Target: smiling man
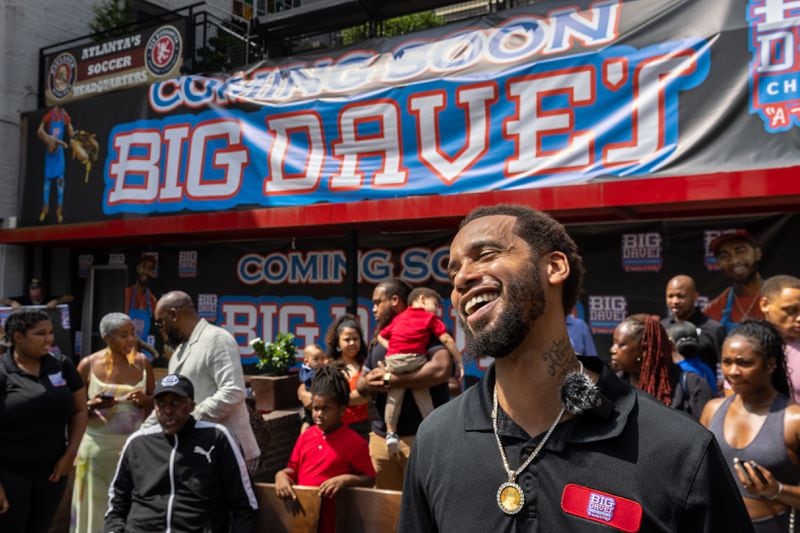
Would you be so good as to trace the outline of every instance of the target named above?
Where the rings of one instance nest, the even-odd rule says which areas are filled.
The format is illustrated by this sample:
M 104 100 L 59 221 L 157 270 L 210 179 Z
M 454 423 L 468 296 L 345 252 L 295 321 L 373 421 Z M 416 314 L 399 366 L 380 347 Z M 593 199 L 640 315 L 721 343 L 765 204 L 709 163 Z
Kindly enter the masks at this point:
M 109 491 L 110 503 L 106 514 L 104 532 L 200 531 L 218 533 L 255 531 L 257 503 L 250 481 L 244 459 L 236 441 L 228 430 L 220 424 L 197 421 L 191 415 L 194 406 L 194 388 L 191 381 L 183 376 L 171 374 L 159 380 L 154 392 L 155 410 L 159 425 L 133 432 L 125 444 Z
M 756 319 L 764 319 L 763 314 L 758 304 L 762 282 L 759 272 L 759 263 L 763 254 L 752 235 L 745 230 L 736 230 L 719 235 L 711 242 L 709 248 L 716 258 L 721 270 L 733 283 L 707 305 L 704 311 L 706 315 L 722 324 L 726 331 L 731 331 L 747 318 Z
M 472 357 L 491 356 L 496 360 L 479 384 L 433 412 L 420 427 L 406 473 L 399 532 L 438 531 L 610 531 L 609 527 L 624 531 L 749 531 L 749 522 L 740 497 L 712 435 L 696 423 L 625 384 L 596 357 L 576 358 L 566 331 L 565 314 L 575 303 L 584 271 L 576 245 L 562 226 L 545 214 L 522 206 L 502 205 L 476 209 L 465 219 L 451 244 L 448 270 L 453 286 L 451 300 L 466 336 L 466 353 Z

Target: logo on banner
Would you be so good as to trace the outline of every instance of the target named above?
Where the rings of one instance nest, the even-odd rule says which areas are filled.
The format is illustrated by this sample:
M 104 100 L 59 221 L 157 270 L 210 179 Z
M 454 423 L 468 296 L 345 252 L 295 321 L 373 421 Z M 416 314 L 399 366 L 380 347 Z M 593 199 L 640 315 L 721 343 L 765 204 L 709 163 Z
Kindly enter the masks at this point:
M 624 320 L 628 313 L 628 305 L 625 297 L 616 295 L 599 295 L 593 296 L 589 295 L 589 323 L 592 333 L 597 334 L 612 334 L 617 325 Z
M 787 131 L 794 125 L 800 125 L 800 83 L 798 79 L 800 68 L 800 53 L 798 49 L 798 33 L 800 25 L 800 10 L 797 3 L 784 0 L 749 0 L 747 8 L 747 20 L 749 28 L 749 45 L 752 56 L 750 67 L 751 76 L 750 83 L 751 91 L 750 112 L 760 116 L 767 132 L 773 133 Z
M 108 264 L 111 265 L 123 265 L 126 263 L 125 254 L 123 253 L 113 253 L 109 255 Z
M 75 58 L 71 53 L 63 52 L 56 57 L 51 64 L 48 72 L 47 83 L 47 87 L 54 98 L 59 99 L 63 98 L 70 93 L 77 77 L 77 63 Z
M 218 303 L 218 294 L 199 294 L 197 299 L 198 305 L 198 315 L 210 322 L 216 322 Z
M 178 272 L 180 278 L 195 278 L 197 275 L 197 258 L 198 256 L 197 251 L 193 250 L 179 251 L 179 261 Z
M 648 233 L 627 233 L 622 235 L 622 263 L 623 267 L 626 272 L 659 272 L 663 265 L 662 252 L 662 239 L 660 234 L 656 232 L 650 232 Z
M 91 254 L 83 254 L 78 256 L 78 274 L 80 278 L 87 278 L 95 257 Z
M 171 71 L 179 59 L 181 48 L 181 39 L 180 34 L 177 29 L 172 26 L 165 26 L 152 34 L 148 41 L 145 52 L 145 61 L 148 69 L 154 76 L 161 76 L 166 74 Z

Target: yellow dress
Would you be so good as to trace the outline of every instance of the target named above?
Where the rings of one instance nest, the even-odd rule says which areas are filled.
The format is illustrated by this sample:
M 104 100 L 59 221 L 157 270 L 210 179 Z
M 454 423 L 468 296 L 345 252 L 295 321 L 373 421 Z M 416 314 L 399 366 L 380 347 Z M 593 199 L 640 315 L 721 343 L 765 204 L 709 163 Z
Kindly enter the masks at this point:
M 128 401 L 119 401 L 116 405 L 108 409 L 98 410 L 98 416 L 90 416 L 88 425 L 77 454 L 71 512 L 70 533 L 102 533 L 103 529 L 104 515 L 108 507 L 108 490 L 115 471 L 122 448 L 129 435 L 138 429 L 145 417 L 144 410 Z M 112 393 L 117 400 L 121 400 L 134 390 L 146 391 L 147 372 L 142 368 L 142 379 L 134 385 L 107 383 L 103 382 L 92 372 L 89 380 L 88 397 L 92 398 L 103 392 Z

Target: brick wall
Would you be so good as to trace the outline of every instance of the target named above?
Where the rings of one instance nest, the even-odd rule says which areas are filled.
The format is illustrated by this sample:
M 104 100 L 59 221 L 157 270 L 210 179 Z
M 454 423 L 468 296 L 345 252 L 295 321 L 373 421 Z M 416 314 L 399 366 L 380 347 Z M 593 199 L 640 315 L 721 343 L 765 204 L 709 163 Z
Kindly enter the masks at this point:
M 254 481 L 263 482 L 273 482 L 275 473 L 285 467 L 299 433 L 301 422 L 301 409 L 293 409 L 291 410 L 278 410 L 267 414 L 259 415 L 251 411 L 251 422 L 253 426 L 256 438 L 262 453 L 258 470 L 253 477 Z

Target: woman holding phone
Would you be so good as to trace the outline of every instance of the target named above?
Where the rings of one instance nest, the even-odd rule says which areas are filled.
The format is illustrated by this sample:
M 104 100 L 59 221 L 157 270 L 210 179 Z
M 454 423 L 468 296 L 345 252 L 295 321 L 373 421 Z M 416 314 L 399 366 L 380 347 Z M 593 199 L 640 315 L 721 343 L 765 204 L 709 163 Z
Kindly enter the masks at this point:
M 88 387 L 86 402 L 90 414 L 89 423 L 78 452 L 72 502 L 71 532 L 84 533 L 102 532 L 105 512 L 108 506 L 108 489 L 116 468 L 120 453 L 128 436 L 135 431 L 153 408 L 152 394 L 154 387 L 153 373 L 148 359 L 137 351 L 137 337 L 132 319 L 123 313 L 109 313 L 102 318 L 99 325 L 99 332 L 107 347 L 82 359 L 78 366 L 78 370 Z
M 703 411 L 700 421 L 714 433 L 741 492 L 755 531 L 759 533 L 795 531 L 795 507 L 800 506 L 800 406 L 791 403 L 782 338 L 775 328 L 765 321 L 748 320 L 732 331 L 723 344 L 721 365 L 724 377 L 730 384 L 735 394 L 730 397 L 710 400 Z

